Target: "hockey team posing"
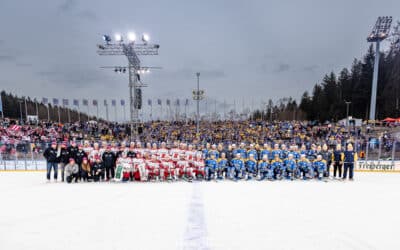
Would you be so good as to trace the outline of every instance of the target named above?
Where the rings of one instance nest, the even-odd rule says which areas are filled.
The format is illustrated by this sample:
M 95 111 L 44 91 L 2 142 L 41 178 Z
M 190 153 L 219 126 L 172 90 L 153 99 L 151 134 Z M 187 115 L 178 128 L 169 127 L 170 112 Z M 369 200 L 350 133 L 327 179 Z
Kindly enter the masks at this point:
M 93 147 L 87 142 L 79 146 L 73 141 L 69 147 L 65 144 L 58 145 L 54 142 L 43 154 L 47 160 L 47 178 L 50 182 L 51 169 L 54 171 L 54 180 L 57 181 L 58 170 L 61 170 L 61 180 L 69 182 L 76 181 L 120 181 L 124 182 L 131 181 L 173 181 L 184 180 L 188 181 L 199 180 L 222 180 L 227 179 L 236 181 L 241 180 L 294 180 L 298 179 L 305 180 L 315 179 L 320 180 L 329 180 L 330 168 L 333 167 L 333 174 L 332 179 L 346 179 L 349 173 L 349 179 L 353 180 L 354 163 L 357 159 L 357 155 L 351 144 L 346 145 L 346 149 L 342 151 L 341 144 L 336 145 L 335 150 L 329 150 L 326 145 L 318 146 L 313 144 L 309 150 L 303 145 L 300 149 L 295 145 L 290 146 L 275 144 L 271 147 L 268 143 L 262 146 L 246 145 L 242 142 L 237 148 L 235 144 L 230 145 L 225 149 L 222 144 L 217 146 L 208 144 L 197 149 L 193 146 L 182 143 L 176 143 L 169 149 L 164 142 L 159 145 L 147 143 L 145 148 L 139 143 L 131 143 L 127 148 L 123 142 L 119 148 L 115 143 L 110 145 L 94 143 Z

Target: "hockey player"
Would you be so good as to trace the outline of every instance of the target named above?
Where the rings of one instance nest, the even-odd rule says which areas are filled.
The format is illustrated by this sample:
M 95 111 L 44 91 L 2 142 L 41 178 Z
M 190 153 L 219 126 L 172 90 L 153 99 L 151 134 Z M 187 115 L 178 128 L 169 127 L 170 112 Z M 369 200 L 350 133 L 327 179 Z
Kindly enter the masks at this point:
M 194 146 L 190 144 L 189 146 L 188 144 L 188 149 L 185 153 L 186 160 L 188 160 L 190 162 L 195 158 L 196 152 L 193 147 Z
M 260 177 L 259 181 L 260 180 L 265 180 L 263 179 L 268 178 L 269 169 L 268 154 L 264 154 L 262 158 L 259 162 L 257 167 Z M 273 176 L 272 174 L 271 176 Z
M 273 160 L 277 159 L 276 158 L 277 155 L 278 157 L 279 158 L 281 154 L 281 150 L 279 148 L 279 144 L 274 144 L 274 147 L 270 155 L 271 158 L 269 159 Z
M 311 164 L 308 159 L 307 159 L 305 154 L 302 154 L 300 157 L 300 159 L 297 164 L 303 179 L 304 180 L 308 179 L 313 177 L 313 170 Z
M 45 156 L 47 167 L 47 172 L 46 177 L 47 175 L 47 181 L 50 181 L 51 175 L 51 171 L 53 168 L 54 176 L 54 181 L 57 181 L 58 169 L 57 149 L 57 144 L 56 142 L 52 142 L 50 147 L 45 150 L 43 154 L 44 158 Z
M 190 179 L 185 174 L 187 170 L 190 166 L 190 164 L 188 160 L 187 161 L 186 156 L 185 154 L 181 154 L 180 159 L 176 164 L 176 168 L 178 173 L 178 177 L 181 178 L 183 177 L 186 180 Z
M 245 143 L 241 142 L 243 143 L 240 143 L 239 148 L 238 147 L 237 153 L 240 153 L 242 159 L 246 159 L 247 157 L 247 152 L 245 146 L 246 146 Z
M 128 157 L 127 158 L 127 153 L 126 151 L 122 151 L 120 157 L 117 159 L 116 164 L 115 178 L 114 179 L 118 181 L 122 181 L 125 182 L 130 180 L 131 173 L 133 170 L 132 159 Z
M 328 148 L 327 144 L 323 144 L 321 154 L 324 161 L 325 159 L 327 169 L 326 170 L 324 174 L 324 177 L 329 177 L 330 167 L 332 163 L 332 154 L 331 150 L 328 150 Z
M 285 144 L 283 144 L 282 143 L 281 148 L 279 155 L 279 157 L 283 162 L 286 158 L 287 160 L 288 154 L 288 152 Z
M 134 180 L 143 181 L 147 181 L 148 179 L 148 173 L 146 169 L 146 166 L 145 159 L 150 159 L 149 155 L 147 154 L 146 153 L 143 159 L 138 152 L 137 154 L 136 152 L 136 158 L 134 158 L 132 159 L 133 171 L 133 178 Z
M 205 168 L 205 180 L 210 182 L 211 178 L 216 179 L 216 173 L 218 166 L 217 160 L 216 159 L 216 155 L 212 153 L 210 154 L 210 158 L 206 161 Z M 213 151 L 209 151 L 211 152 Z
M 204 160 L 202 157 L 202 153 L 197 153 L 194 160 L 193 160 L 192 164 L 196 179 L 204 178 L 205 176 L 205 170 L 204 172 L 205 164 Z
M 158 159 L 162 161 L 163 160 L 165 159 L 168 154 L 169 156 L 169 151 L 166 146 L 166 143 L 164 142 L 162 142 L 160 147 L 157 151 Z
M 216 144 L 213 144 L 207 154 L 207 158 L 211 158 L 212 154 L 213 155 L 215 160 L 219 158 L 219 152 L 218 152 Z
M 258 153 L 253 144 L 250 144 L 249 147 L 249 151 L 248 149 L 247 154 L 249 157 L 251 153 L 252 154 L 255 161 L 256 161 L 260 158 L 258 158 Z
M 164 180 L 167 176 L 167 174 L 165 170 L 165 166 L 161 164 L 156 155 L 151 155 L 150 157 L 150 154 L 146 153 L 145 156 L 146 171 L 145 175 L 147 176 L 147 180 L 153 180 L 157 181 L 160 180 Z M 168 156 L 163 160 L 165 161 L 168 157 Z
M 313 162 L 314 172 L 315 170 L 315 176 L 320 180 L 322 180 L 325 175 L 325 171 L 327 170 L 326 162 L 327 161 L 323 160 L 322 155 L 318 154 L 320 155 L 317 155 L 317 159 Z
M 269 145 L 266 142 L 263 146 L 263 147 L 260 152 L 260 159 L 263 160 L 265 155 L 267 156 L 267 159 L 269 159 L 270 155 Z
M 237 153 L 234 159 L 233 160 L 232 158 L 231 165 L 233 169 L 235 174 L 234 175 L 235 180 L 237 180 L 245 178 L 245 166 L 244 162 L 241 158 L 241 153 Z
M 288 157 L 285 161 L 284 159 L 285 173 L 286 179 L 294 180 L 294 179 L 298 177 L 298 171 L 296 162 L 294 159 L 294 158 L 293 154 L 288 154 Z
M 219 155 L 221 156 L 217 161 L 218 165 L 217 176 L 218 176 L 217 178 L 221 180 L 223 179 L 223 173 L 225 173 L 225 178 L 228 178 L 229 168 L 229 163 L 227 157 L 226 159 L 226 155 L 224 152 Z
M 283 177 L 284 168 L 283 163 L 279 156 L 279 154 L 275 154 L 274 157 L 275 157 L 271 162 L 270 167 L 274 174 L 273 173 L 273 178 L 274 180 L 278 179 L 282 179 Z
M 161 174 L 160 174 L 162 179 L 171 181 L 172 180 L 177 180 L 177 175 L 174 161 L 173 161 L 169 155 L 167 155 L 165 159 L 160 163 Z
M 93 148 L 90 152 L 89 155 L 89 160 L 91 164 L 94 164 L 95 163 L 97 158 L 100 159 L 101 159 L 100 151 L 99 146 L 99 144 L 98 143 L 94 143 Z
M 179 158 L 182 153 L 182 149 L 181 151 L 180 146 L 179 144 L 174 144 L 174 149 L 173 147 L 170 151 L 171 159 L 176 162 L 179 161 Z
M 252 178 L 257 176 L 257 162 L 254 155 L 251 152 L 249 155 L 249 159 L 245 161 L 245 166 L 247 173 L 247 180 L 251 180 Z

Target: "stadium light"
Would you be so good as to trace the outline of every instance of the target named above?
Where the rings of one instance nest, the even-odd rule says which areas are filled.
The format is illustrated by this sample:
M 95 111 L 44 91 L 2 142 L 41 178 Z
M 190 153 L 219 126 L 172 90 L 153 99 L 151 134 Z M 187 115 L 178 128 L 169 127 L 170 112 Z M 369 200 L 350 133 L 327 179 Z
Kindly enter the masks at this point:
M 111 37 L 108 35 L 103 35 L 103 39 L 106 43 L 110 43 L 111 41 Z
M 136 41 L 136 34 L 132 32 L 129 32 L 127 36 L 129 41 L 134 42 Z
M 149 35 L 145 33 L 142 35 L 142 40 L 144 43 L 148 43 L 150 39 Z
M 115 34 L 115 40 L 118 42 L 122 42 L 123 40 L 122 35 L 118 34 Z
M 384 40 L 389 36 L 392 20 L 391 16 L 378 17 L 378 18 L 370 34 L 367 38 L 367 42 L 376 42 L 375 56 L 373 76 L 371 96 L 370 107 L 369 120 L 374 121 L 376 118 L 376 101 L 377 91 L 378 71 L 379 67 L 380 49 L 380 42 Z

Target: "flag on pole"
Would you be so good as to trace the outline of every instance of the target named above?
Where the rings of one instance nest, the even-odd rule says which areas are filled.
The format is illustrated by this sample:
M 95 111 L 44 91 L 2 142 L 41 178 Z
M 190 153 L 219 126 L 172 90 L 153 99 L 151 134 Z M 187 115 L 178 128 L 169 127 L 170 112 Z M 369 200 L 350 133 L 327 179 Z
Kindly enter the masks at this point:
M 53 105 L 58 105 L 59 104 L 59 100 L 57 98 L 53 98 Z
M 162 100 L 160 99 L 157 100 L 158 105 L 162 105 Z
M 104 106 L 108 106 L 107 100 L 104 100 Z
M 79 100 L 78 99 L 74 99 L 73 102 L 74 107 L 75 106 L 79 106 Z
M 93 100 L 92 105 L 94 106 L 98 106 L 98 101 L 97 100 Z
M 69 106 L 69 100 L 67 99 L 62 99 L 63 106 Z
M 150 99 L 148 99 L 148 105 L 151 106 L 152 106 L 152 100 Z
M 0 112 L 4 113 L 3 112 L 3 108 L 2 101 L 2 97 L 0 94 Z
M 125 106 L 125 100 L 122 99 L 121 102 L 121 106 Z
M 180 100 L 178 99 L 176 99 L 176 106 L 180 106 Z
M 48 98 L 42 98 L 42 103 L 46 105 L 48 104 Z
M 168 98 L 166 101 L 166 105 L 169 106 L 170 106 L 170 100 Z
M 111 105 L 115 107 L 116 105 L 116 100 L 111 100 Z
M 188 106 L 189 104 L 189 99 L 186 99 L 185 102 L 185 106 Z
M 83 106 L 88 106 L 88 100 L 87 99 L 83 99 Z

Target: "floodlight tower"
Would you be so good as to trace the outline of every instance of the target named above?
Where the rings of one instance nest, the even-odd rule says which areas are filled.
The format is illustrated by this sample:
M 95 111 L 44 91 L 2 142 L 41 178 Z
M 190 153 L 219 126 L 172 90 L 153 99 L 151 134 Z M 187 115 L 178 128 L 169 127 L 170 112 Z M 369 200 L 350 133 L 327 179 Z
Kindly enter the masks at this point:
M 204 99 L 204 90 L 200 90 L 199 83 L 200 72 L 198 72 L 196 73 L 197 79 L 197 90 L 193 90 L 192 92 L 193 96 L 193 100 L 195 100 L 197 104 L 197 108 L 196 123 L 196 130 L 197 136 L 199 133 L 200 115 L 199 106 L 199 102 Z
M 392 17 L 386 16 L 378 17 L 378 18 L 374 27 L 371 33 L 367 38 L 367 42 L 375 42 L 376 44 L 374 67 L 373 76 L 370 107 L 369 120 L 375 120 L 376 116 L 376 102 L 377 90 L 378 72 L 379 68 L 380 48 L 380 42 L 384 40 L 388 37 L 392 21 Z
M 145 85 L 140 82 L 140 75 L 143 71 L 140 65 L 139 55 L 158 55 L 158 50 L 160 46 L 157 44 L 149 44 L 150 37 L 146 34 L 142 34 L 142 43 L 138 43 L 135 33 L 127 33 L 127 42 L 125 43 L 122 34 L 116 34 L 114 43 L 109 35 L 103 35 L 104 44 L 97 44 L 98 49 L 97 52 L 99 55 L 116 56 L 125 56 L 128 60 L 128 67 L 124 68 L 124 69 L 128 70 L 129 76 L 130 107 L 130 117 L 131 137 L 132 141 L 138 134 L 138 126 L 140 122 L 139 115 L 139 111 L 142 105 L 142 89 Z

